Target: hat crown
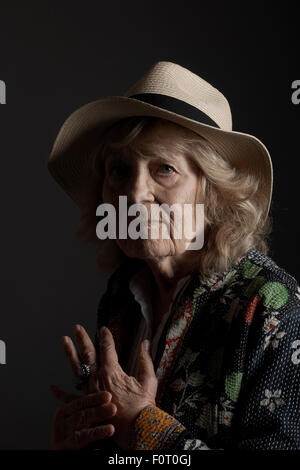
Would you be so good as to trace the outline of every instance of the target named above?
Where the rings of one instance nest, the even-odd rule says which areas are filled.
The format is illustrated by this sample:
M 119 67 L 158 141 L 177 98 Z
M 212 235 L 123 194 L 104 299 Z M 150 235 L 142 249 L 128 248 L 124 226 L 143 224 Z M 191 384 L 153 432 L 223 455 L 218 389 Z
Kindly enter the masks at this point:
M 159 61 L 152 65 L 144 75 L 122 95 L 128 97 L 133 95 L 150 93 L 153 94 L 162 94 L 185 102 L 198 109 L 204 113 L 217 123 L 220 128 L 228 131 L 232 131 L 232 117 L 229 103 L 223 94 L 205 80 L 189 70 L 177 64 L 167 61 Z

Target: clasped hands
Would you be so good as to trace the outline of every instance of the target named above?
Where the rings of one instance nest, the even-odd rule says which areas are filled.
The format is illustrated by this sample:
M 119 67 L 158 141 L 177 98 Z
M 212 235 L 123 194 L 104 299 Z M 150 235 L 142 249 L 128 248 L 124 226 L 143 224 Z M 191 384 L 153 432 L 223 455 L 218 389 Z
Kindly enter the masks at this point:
M 134 377 L 127 375 L 120 366 L 113 336 L 110 330 L 106 327 L 100 328 L 100 367 L 98 363 L 96 351 L 94 345 L 86 331 L 81 325 L 75 325 L 75 334 L 79 349 L 79 354 L 70 336 L 63 336 L 63 342 L 64 350 L 69 361 L 75 377 L 78 377 L 78 369 L 81 363 L 90 364 L 98 364 L 91 374 L 84 388 L 85 395 L 70 393 L 54 385 L 50 386 L 50 390 L 64 405 L 60 406 L 56 411 L 51 431 L 51 450 L 76 450 L 84 448 L 90 444 L 109 437 L 122 449 L 131 450 L 134 436 L 133 429 L 135 420 L 143 408 L 151 404 L 156 404 L 156 396 L 158 384 L 154 369 L 153 362 L 145 342 L 141 343 L 138 356 L 139 366 L 138 380 Z

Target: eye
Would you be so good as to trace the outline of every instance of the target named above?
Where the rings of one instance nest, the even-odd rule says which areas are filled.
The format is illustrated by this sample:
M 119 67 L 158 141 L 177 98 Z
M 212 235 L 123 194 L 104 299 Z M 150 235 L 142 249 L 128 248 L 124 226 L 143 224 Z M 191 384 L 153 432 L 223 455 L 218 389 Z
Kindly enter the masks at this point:
M 172 175 L 174 172 L 175 171 L 173 167 L 167 164 L 163 164 L 159 166 L 159 168 L 158 172 L 163 174 L 167 176 L 170 175 Z
M 112 165 L 109 169 L 109 176 L 119 179 L 125 178 L 127 177 L 129 172 L 127 166 L 121 163 L 120 163 Z

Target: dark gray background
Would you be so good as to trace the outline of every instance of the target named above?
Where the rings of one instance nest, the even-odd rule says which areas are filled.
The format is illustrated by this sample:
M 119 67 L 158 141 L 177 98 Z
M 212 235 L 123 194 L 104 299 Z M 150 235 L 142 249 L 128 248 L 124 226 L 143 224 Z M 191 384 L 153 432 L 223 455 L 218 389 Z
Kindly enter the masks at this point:
M 48 174 L 45 164 L 58 129 L 68 115 L 79 106 L 103 96 L 123 94 L 156 60 L 168 60 L 181 64 L 219 88 L 229 100 L 232 109 L 234 130 L 253 134 L 263 141 L 273 157 L 275 182 L 273 210 L 274 224 L 271 256 L 296 278 L 300 278 L 298 255 L 298 176 L 300 107 L 291 103 L 291 82 L 300 78 L 297 27 L 300 12 L 290 3 L 240 3 L 236 9 L 227 2 L 173 1 L 152 1 L 145 2 L 132 1 L 104 2 L 47 1 L 33 2 L 0 2 L 0 79 L 7 83 L 7 104 L 0 106 L 1 234 L 2 246 L 0 338 L 7 344 L 7 365 L 0 365 L 0 449 L 49 449 L 50 424 L 58 403 L 48 391 L 48 385 L 53 382 L 74 392 L 72 375 L 60 342 L 61 335 L 72 334 L 73 325 L 78 322 L 85 325 L 91 336 L 95 333 L 97 304 L 108 280 L 97 269 L 90 250 L 73 238 L 80 212 Z

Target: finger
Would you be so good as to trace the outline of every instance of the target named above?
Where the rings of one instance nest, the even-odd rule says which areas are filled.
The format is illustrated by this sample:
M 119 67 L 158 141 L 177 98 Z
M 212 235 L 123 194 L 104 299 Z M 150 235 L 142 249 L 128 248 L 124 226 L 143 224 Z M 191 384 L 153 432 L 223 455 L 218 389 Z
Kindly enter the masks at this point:
M 100 334 L 101 361 L 101 366 L 104 368 L 111 367 L 119 362 L 117 353 L 115 347 L 114 339 L 112 334 L 109 329 L 105 327 L 101 327 Z
M 109 422 L 104 423 L 111 418 L 117 413 L 117 407 L 114 403 L 110 402 L 99 406 L 95 406 L 87 409 L 75 412 L 74 414 L 66 418 L 66 423 L 69 429 L 75 430 L 79 430 L 88 428 L 96 424 L 109 424 Z
M 65 405 L 62 409 L 64 416 L 69 416 L 73 414 L 78 411 L 84 410 L 91 407 L 102 405 L 111 401 L 112 396 L 110 392 L 104 391 L 99 391 L 101 392 L 93 393 L 88 395 L 82 396 Z
M 79 369 L 81 363 L 75 346 L 71 338 L 67 336 L 62 336 L 62 341 L 65 353 L 71 366 L 74 376 L 78 378 L 79 377 L 78 373 L 78 369 Z
M 96 362 L 97 360 L 96 351 L 94 345 L 84 327 L 80 325 L 75 325 L 75 331 L 76 339 L 78 343 L 79 350 L 81 361 L 82 362 L 86 364 L 92 364 Z
M 68 441 L 66 441 L 67 448 L 74 449 L 79 449 L 87 447 L 90 444 L 99 440 L 105 439 L 110 437 L 114 434 L 115 430 L 114 426 L 111 424 L 107 424 L 109 425 L 104 425 L 95 427 L 91 429 L 80 430 L 75 432 Z
M 156 374 L 154 369 L 154 365 L 149 350 L 149 341 L 147 346 L 147 343 L 145 342 L 149 340 L 144 340 L 141 344 L 141 347 L 139 351 L 139 366 L 138 381 L 144 386 L 148 389 L 148 384 L 153 381 L 153 379 L 157 380 Z
M 61 388 L 55 385 L 50 385 L 49 387 L 49 391 L 50 391 L 54 394 L 57 399 L 65 403 L 69 403 L 81 397 L 81 395 L 75 394 L 68 392 L 67 392 Z
M 79 353 L 81 361 L 85 364 L 96 364 L 91 370 L 91 374 L 84 388 L 85 393 L 91 393 L 95 392 L 99 390 L 96 371 L 98 362 L 97 358 L 97 354 L 93 343 L 83 326 L 79 325 L 75 325 L 75 334 L 79 349 Z

